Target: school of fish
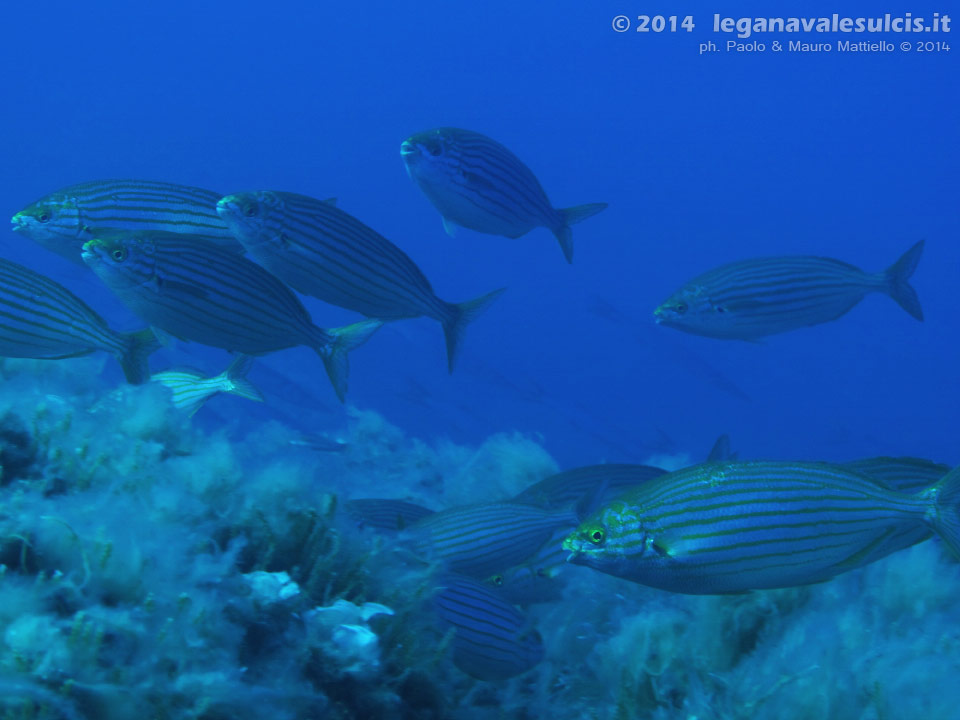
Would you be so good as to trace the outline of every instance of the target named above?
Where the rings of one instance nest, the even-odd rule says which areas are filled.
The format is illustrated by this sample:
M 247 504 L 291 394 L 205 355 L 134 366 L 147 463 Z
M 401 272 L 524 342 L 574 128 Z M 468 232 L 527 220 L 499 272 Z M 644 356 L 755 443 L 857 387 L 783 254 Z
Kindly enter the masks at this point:
M 607 464 L 567 470 L 496 503 L 433 510 L 398 499 L 352 499 L 344 510 L 362 527 L 393 535 L 412 557 L 439 569 L 431 605 L 439 621 L 453 632 L 453 660 L 465 672 L 483 680 L 500 680 L 524 673 L 545 658 L 542 637 L 524 612 L 526 605 L 563 599 L 564 575 L 577 565 L 670 592 L 690 594 L 734 593 L 822 582 L 935 536 L 960 557 L 960 470 L 922 459 L 877 457 L 843 463 L 739 461 L 723 435 L 704 463 L 673 472 L 643 465 Z M 116 357 L 129 383 L 157 382 L 169 389 L 172 404 L 190 417 L 218 392 L 264 401 L 246 375 L 256 357 L 301 345 L 316 351 L 338 399 L 347 397 L 350 352 L 369 341 L 383 323 L 424 316 L 438 321 L 444 334 L 448 371 L 453 372 L 468 326 L 504 292 L 496 287 L 479 297 L 451 302 L 437 296 L 429 280 L 402 248 L 329 200 L 263 188 L 223 193 L 158 180 L 83 181 L 48 194 L 12 216 L 12 231 L 65 258 L 84 265 L 145 324 L 140 332 L 118 333 L 69 289 L 31 269 L 0 258 L 0 357 L 56 359 L 103 351 Z M 917 320 L 924 320 L 920 301 L 910 282 L 925 246 L 921 239 L 884 271 L 870 273 L 839 259 L 803 255 L 737 259 L 690 279 L 654 310 L 655 323 L 696 335 L 746 342 L 839 319 L 871 292 L 886 294 Z M 444 127 L 412 134 L 399 147 L 408 175 L 440 214 L 444 228 L 518 238 L 541 226 L 554 235 L 568 264 L 574 260 L 572 226 L 605 210 L 606 202 L 555 208 L 532 170 L 504 145 L 475 131 Z M 215 376 L 178 366 L 150 374 L 147 357 L 171 336 L 236 353 L 230 365 Z M 321 328 L 313 322 L 298 292 L 361 315 L 343 328 Z M 322 452 L 341 452 L 343 444 L 327 441 L 309 445 Z

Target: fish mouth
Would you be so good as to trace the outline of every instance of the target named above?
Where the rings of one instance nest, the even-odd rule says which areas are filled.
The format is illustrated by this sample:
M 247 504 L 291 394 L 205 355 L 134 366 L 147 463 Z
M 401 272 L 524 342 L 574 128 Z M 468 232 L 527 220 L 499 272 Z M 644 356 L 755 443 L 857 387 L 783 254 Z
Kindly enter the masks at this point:
M 662 307 L 658 307 L 653 313 L 655 324 L 662 324 L 665 319 L 665 313 Z
M 92 239 L 84 243 L 81 248 L 81 256 L 84 261 L 98 257 L 97 249 L 102 246 L 102 242 L 97 239 Z
M 416 145 L 408 140 L 406 140 L 401 143 L 400 152 L 401 156 L 405 157 L 418 154 L 419 152 Z
M 219 216 L 222 217 L 233 215 L 237 213 L 238 205 L 236 198 L 232 195 L 221 198 L 217 203 L 216 210 Z
M 562 543 L 563 550 L 568 551 L 566 562 L 571 563 L 576 562 L 576 560 L 582 553 L 582 545 L 575 533 L 565 538 Z
M 25 217 L 20 213 L 18 213 L 11 217 L 12 231 L 16 232 L 23 229 L 27 228 L 27 222 Z

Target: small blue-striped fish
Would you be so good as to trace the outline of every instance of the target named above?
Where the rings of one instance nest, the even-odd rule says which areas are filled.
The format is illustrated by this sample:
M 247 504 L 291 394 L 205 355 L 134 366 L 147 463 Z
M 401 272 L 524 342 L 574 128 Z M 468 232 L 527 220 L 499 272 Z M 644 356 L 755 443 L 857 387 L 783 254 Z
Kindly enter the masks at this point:
M 504 680 L 526 672 L 541 662 L 544 656 L 544 648 L 540 634 L 533 628 L 529 619 L 490 588 L 471 578 L 446 574 L 440 578 L 441 586 L 433 597 L 433 608 L 444 623 L 454 629 L 452 644 L 454 664 L 462 671 L 478 679 L 490 681 Z
M 667 471 L 653 466 L 611 463 L 581 467 L 555 474 L 527 488 L 512 498 L 512 502 L 524 503 L 545 508 L 559 508 L 568 507 L 580 501 L 589 493 L 595 493 L 596 504 L 601 504 L 614 498 L 631 488 L 667 473 Z
M 25 208 L 12 217 L 12 229 L 46 248 L 81 264 L 82 244 L 94 237 L 97 231 L 107 229 L 130 230 L 159 230 L 183 233 L 202 238 L 237 252 L 243 251 L 217 213 L 215 206 L 221 194 L 199 188 L 162 182 L 138 180 L 102 180 L 69 186 L 44 197 Z
M 595 203 L 560 209 L 554 208 L 533 172 L 506 147 L 479 133 L 455 128 L 438 128 L 413 135 L 401 143 L 401 154 L 408 173 L 441 214 L 445 230 L 452 236 L 457 225 L 483 233 L 518 238 L 537 227 L 546 227 L 555 235 L 568 262 L 572 262 L 573 252 L 572 225 L 593 216 L 607 207 L 607 203 Z
M 813 256 L 792 256 L 760 258 L 731 263 L 707 272 L 688 282 L 658 307 L 654 314 L 657 323 L 691 333 L 715 338 L 749 340 L 835 320 L 847 313 L 870 292 L 888 293 L 906 312 L 918 320 L 923 320 L 922 308 L 915 290 L 909 283 L 920 259 L 924 243 L 921 239 L 884 272 L 870 274 L 839 260 Z
M 430 283 L 415 263 L 397 246 L 328 200 L 323 201 L 290 192 L 257 191 L 229 195 L 219 201 L 216 210 L 255 260 L 293 289 L 327 302 L 385 321 L 424 316 L 440 321 L 445 334 L 449 371 L 453 369 L 455 359 L 465 327 L 489 306 L 503 288 L 466 302 L 450 303 L 437 297 Z
M 212 397 L 221 393 L 231 394 L 258 402 L 263 402 L 263 394 L 245 377 L 255 360 L 252 356 L 240 354 L 222 373 L 211 377 L 198 370 L 191 368 L 178 368 L 159 372 L 152 375 L 151 380 L 168 388 L 171 392 L 171 401 L 175 407 L 185 411 L 190 418 Z
M 522 563 L 534 554 L 555 532 L 564 528 L 571 530 L 578 525 L 578 519 L 572 510 L 551 510 L 518 503 L 500 502 L 456 507 L 434 513 L 410 525 L 408 537 L 414 550 L 426 559 L 442 563 L 448 571 L 484 579 L 506 568 Z
M 146 231 L 142 232 L 107 232 L 83 246 L 83 259 L 124 304 L 145 321 L 176 337 L 249 355 L 260 355 L 300 345 L 311 347 L 321 358 L 338 397 L 344 401 L 348 371 L 347 353 L 367 340 L 380 325 L 379 321 L 366 321 L 342 328 L 326 330 L 313 324 L 307 311 L 291 290 L 262 267 L 241 256 L 185 234 Z
M 645 484 L 598 511 L 564 541 L 564 548 L 571 552 L 570 561 L 649 586 L 680 593 L 710 594 L 795 586 L 824 581 L 925 539 L 931 531 L 939 535 L 954 554 L 960 556 L 960 466 L 920 493 L 908 494 L 889 489 L 870 477 L 833 464 L 795 462 L 708 463 L 672 473 Z
M 370 499 L 363 498 L 350 500 L 345 503 L 345 510 L 360 526 L 385 531 L 400 531 L 429 516 L 436 513 L 431 509 L 402 500 L 390 499 Z
M 26 267 L 0 258 L 0 357 L 51 359 L 81 356 L 98 351 L 108 352 L 118 359 L 128 382 L 135 384 L 146 382 L 149 377 L 147 361 L 149 354 L 161 346 L 150 329 L 131 333 L 122 333 L 112 330 L 98 314 L 79 298 L 60 284 Z

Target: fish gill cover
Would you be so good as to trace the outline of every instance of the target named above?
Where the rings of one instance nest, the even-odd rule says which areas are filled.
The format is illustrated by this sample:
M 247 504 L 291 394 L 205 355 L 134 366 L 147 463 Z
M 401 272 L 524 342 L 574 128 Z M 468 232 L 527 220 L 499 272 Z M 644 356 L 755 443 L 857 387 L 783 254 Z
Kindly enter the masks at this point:
M 927 2 L 856 13 L 821 0 L 790 9 L 761 4 L 487 3 L 125 3 L 8 7 L 0 194 L 11 222 L 0 257 L 0 557 L 0 720 L 291 718 L 956 718 L 960 574 L 956 562 L 958 384 L 958 109 L 950 9 Z M 257 202 L 290 200 L 260 217 Z

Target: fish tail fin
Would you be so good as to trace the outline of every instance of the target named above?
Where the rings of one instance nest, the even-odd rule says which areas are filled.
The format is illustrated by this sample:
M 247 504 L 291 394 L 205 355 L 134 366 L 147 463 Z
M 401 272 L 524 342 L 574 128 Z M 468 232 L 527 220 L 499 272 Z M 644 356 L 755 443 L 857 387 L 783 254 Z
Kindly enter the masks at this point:
M 557 210 L 561 220 L 560 226 L 553 231 L 560 244 L 567 262 L 572 264 L 573 252 L 573 242 L 571 226 L 596 214 L 608 207 L 608 203 L 590 203 Z
M 339 400 L 344 403 L 347 387 L 347 380 L 349 371 L 348 352 L 364 343 L 382 326 L 383 321 L 370 319 L 362 321 L 338 328 L 327 329 L 324 333 L 324 342 L 315 344 L 314 348 L 323 361 L 327 374 Z
M 927 521 L 955 556 L 960 560 L 960 467 L 958 465 L 932 487 L 922 492 L 921 497 L 931 502 L 925 516 Z
M 124 346 L 117 356 L 126 379 L 129 384 L 144 384 L 150 377 L 148 362 L 149 355 L 160 348 L 161 344 L 157 337 L 151 329 L 147 328 L 139 331 L 120 334 L 124 341 Z
M 500 288 L 480 297 L 465 302 L 448 304 L 449 314 L 441 321 L 445 337 L 449 372 L 453 372 L 454 365 L 466 326 L 482 314 L 506 288 Z
M 256 386 L 245 377 L 256 360 L 252 355 L 239 354 L 223 373 L 225 392 L 247 399 L 258 402 L 264 402 L 264 396 Z
M 888 293 L 905 311 L 918 320 L 923 321 L 923 311 L 915 289 L 909 284 L 909 280 L 915 271 L 920 259 L 924 246 L 924 240 L 920 240 L 907 251 L 892 265 L 885 271 L 886 289 Z

